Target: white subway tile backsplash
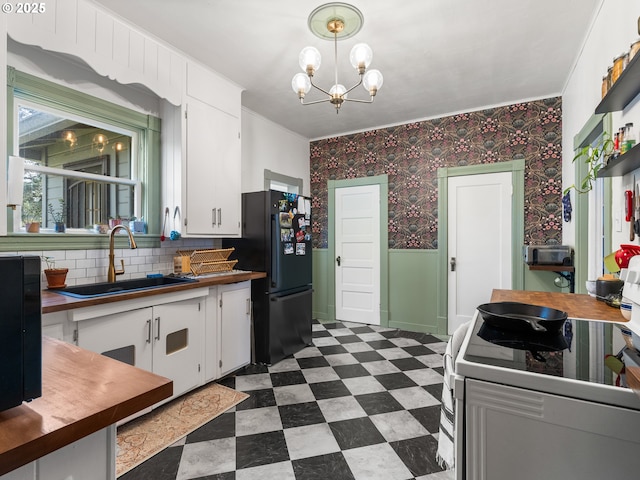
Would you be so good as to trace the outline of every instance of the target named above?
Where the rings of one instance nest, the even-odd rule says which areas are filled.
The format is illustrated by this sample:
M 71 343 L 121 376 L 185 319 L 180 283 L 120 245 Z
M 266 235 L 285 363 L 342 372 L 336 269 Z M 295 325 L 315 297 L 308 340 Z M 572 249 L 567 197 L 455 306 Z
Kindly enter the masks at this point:
M 216 248 L 221 248 L 221 241 L 209 239 L 182 239 L 175 241 L 164 241 L 159 248 L 139 248 L 135 249 L 123 248 L 114 249 L 116 269 L 120 269 L 120 259 L 124 260 L 126 274 L 117 276 L 117 280 L 143 277 L 150 273 L 173 274 L 173 258 L 178 250 L 186 250 Z M 36 255 L 42 257 L 53 257 L 56 267 L 70 268 L 67 277 L 67 285 L 76 285 L 106 282 L 108 265 L 108 249 L 91 249 L 87 250 L 53 250 L 17 252 L 11 254 Z M 46 280 L 43 273 L 42 277 L 43 287 L 46 287 Z M 43 262 L 43 268 L 47 265 Z

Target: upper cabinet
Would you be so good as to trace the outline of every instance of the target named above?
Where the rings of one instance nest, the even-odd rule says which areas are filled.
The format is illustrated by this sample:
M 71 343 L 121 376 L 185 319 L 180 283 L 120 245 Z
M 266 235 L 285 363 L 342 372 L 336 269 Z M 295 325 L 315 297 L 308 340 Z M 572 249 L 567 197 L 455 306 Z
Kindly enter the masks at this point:
M 634 100 L 640 93 L 640 83 L 638 80 L 640 77 L 640 54 L 636 54 L 617 80 L 611 87 L 596 109 L 594 113 L 599 114 L 622 110 Z M 606 177 L 621 176 L 634 170 L 640 167 L 640 142 L 636 146 L 624 154 L 611 161 L 597 173 L 599 177 Z
M 182 234 L 187 237 L 229 237 L 240 236 L 241 196 L 241 178 L 240 101 L 241 89 L 195 64 L 187 63 L 186 91 L 182 106 L 182 140 L 180 178 L 174 178 L 174 198 L 182 205 Z

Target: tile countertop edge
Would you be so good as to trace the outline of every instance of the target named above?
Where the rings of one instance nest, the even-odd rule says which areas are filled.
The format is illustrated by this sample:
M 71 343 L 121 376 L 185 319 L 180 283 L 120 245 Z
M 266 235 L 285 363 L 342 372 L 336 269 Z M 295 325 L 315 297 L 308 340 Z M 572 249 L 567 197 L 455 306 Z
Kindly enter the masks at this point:
M 42 355 L 43 359 L 42 396 L 22 405 L 0 412 L 0 470 L 0 476 L 5 474 L 113 424 L 170 396 L 173 391 L 173 384 L 171 380 L 64 342 L 43 336 Z
M 47 290 L 42 290 L 42 313 L 44 314 L 57 312 L 120 301 L 146 297 L 197 288 L 235 283 L 267 277 L 265 272 L 244 272 L 225 275 L 220 275 L 203 278 L 197 278 L 195 282 L 187 282 L 159 288 L 153 288 L 125 293 L 84 299 L 71 297 L 67 296 Z

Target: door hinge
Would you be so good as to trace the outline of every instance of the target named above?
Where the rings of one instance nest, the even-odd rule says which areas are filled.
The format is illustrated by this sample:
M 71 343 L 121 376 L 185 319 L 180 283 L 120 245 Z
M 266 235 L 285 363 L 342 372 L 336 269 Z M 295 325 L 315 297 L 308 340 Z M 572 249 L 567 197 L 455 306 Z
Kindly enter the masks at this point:
M 198 306 L 198 311 L 201 311 L 201 304 L 199 301 Z
M 219 360 L 219 366 L 221 369 L 223 364 L 222 360 Z
M 79 336 L 78 329 L 74 329 L 73 334 L 73 341 L 76 345 L 78 344 L 78 340 Z
M 222 308 L 223 303 L 222 298 L 219 300 L 219 307 Z
M 198 372 L 202 371 L 201 370 L 201 366 L 202 365 L 198 364 Z
M 184 226 L 187 226 L 188 220 L 185 216 L 184 222 Z
M 185 108 L 184 115 L 185 119 L 189 118 L 188 117 L 188 113 L 186 109 Z

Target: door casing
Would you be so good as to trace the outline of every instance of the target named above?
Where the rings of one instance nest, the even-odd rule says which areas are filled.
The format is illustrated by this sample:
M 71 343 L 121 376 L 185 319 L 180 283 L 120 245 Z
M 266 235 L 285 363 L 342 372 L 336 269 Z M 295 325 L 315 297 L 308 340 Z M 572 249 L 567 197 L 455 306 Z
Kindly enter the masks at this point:
M 380 326 L 388 326 L 389 320 L 389 295 L 388 272 L 388 175 L 380 175 L 367 177 L 339 180 L 328 180 L 328 225 L 333 225 L 335 218 L 335 189 L 340 188 L 367 185 L 380 185 Z M 330 266 L 327 272 L 327 282 L 328 312 L 331 317 L 327 320 L 336 320 L 335 277 L 336 273 L 335 254 L 335 232 L 333 228 L 328 228 L 328 261 Z

